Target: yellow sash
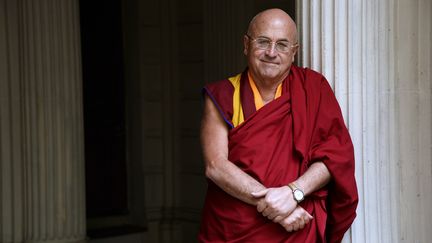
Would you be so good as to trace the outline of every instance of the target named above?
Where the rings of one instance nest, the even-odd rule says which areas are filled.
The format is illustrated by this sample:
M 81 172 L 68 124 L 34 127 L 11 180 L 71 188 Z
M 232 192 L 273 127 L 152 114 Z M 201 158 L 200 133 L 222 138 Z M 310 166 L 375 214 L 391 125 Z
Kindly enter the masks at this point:
M 237 75 L 229 78 L 229 80 L 232 84 L 234 88 L 233 101 L 233 115 L 232 122 L 234 126 L 235 127 L 242 123 L 244 120 L 244 115 L 241 103 L 240 88 L 241 73 Z M 249 83 L 253 92 L 255 106 L 257 111 L 264 106 L 264 103 L 257 87 L 252 77 L 248 71 L 248 75 Z M 276 91 L 275 95 L 275 99 L 280 97 L 282 92 L 282 84 L 279 84 Z

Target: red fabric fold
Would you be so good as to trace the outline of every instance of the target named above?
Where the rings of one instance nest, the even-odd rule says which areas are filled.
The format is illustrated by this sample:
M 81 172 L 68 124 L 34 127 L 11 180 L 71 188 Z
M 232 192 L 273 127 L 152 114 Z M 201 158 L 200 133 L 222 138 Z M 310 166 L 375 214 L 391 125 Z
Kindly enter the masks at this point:
M 349 229 L 356 215 L 356 209 L 358 201 L 357 189 L 354 174 L 354 150 L 351 139 L 343 120 L 339 105 L 326 79 L 320 74 L 309 69 L 302 69 L 294 66 L 291 71 L 292 78 L 290 79 L 291 87 L 293 119 L 294 139 L 296 150 L 300 153 L 303 158 L 303 168 L 306 170 L 309 164 L 318 161 L 324 162 L 332 176 L 332 180 L 328 187 L 328 197 L 327 204 L 328 216 L 326 234 L 328 242 L 332 243 L 341 241 L 345 232 Z

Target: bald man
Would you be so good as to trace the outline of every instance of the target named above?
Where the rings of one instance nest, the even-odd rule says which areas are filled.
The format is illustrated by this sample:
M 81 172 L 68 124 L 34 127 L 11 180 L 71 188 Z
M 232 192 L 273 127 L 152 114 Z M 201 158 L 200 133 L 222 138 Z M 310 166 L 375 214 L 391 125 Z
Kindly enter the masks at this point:
M 289 15 L 279 9 L 270 9 L 260 13 L 253 18 L 244 37 L 244 53 L 247 59 L 248 66 L 245 71 L 233 77 L 207 85 L 203 90 L 205 102 L 201 130 L 201 141 L 206 169 L 206 175 L 209 179 L 199 238 L 199 242 L 340 242 L 344 234 L 353 222 L 358 199 L 354 173 L 353 146 L 341 114 L 339 106 L 325 78 L 319 73 L 293 65 L 294 58 L 298 50 L 296 25 Z

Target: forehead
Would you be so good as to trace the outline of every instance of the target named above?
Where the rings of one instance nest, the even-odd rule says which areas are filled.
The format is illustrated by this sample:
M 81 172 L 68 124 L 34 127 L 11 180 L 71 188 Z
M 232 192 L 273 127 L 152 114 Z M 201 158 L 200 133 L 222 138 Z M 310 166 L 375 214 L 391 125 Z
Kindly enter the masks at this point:
M 252 34 L 256 37 L 263 36 L 261 37 L 266 37 L 274 40 L 281 39 L 290 39 L 291 36 L 293 31 L 286 22 L 280 19 L 257 19 L 252 26 L 251 30 Z

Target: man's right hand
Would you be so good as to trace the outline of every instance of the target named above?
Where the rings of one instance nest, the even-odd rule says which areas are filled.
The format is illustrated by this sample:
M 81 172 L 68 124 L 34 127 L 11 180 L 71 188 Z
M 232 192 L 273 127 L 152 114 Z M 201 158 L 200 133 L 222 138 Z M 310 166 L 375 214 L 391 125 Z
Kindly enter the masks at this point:
M 289 216 L 297 206 L 297 202 L 294 200 L 292 190 L 287 186 L 281 186 L 283 187 L 268 188 L 264 190 L 252 193 L 253 196 L 258 199 L 261 198 L 265 199 L 260 201 L 257 205 L 257 211 L 261 213 L 264 216 L 273 221 L 277 216 L 281 219 Z
M 276 217 L 274 221 L 279 220 L 278 222 L 289 232 L 296 231 L 304 228 L 313 218 L 307 211 L 300 206 L 297 206 L 291 214 L 287 217 L 280 220 L 280 218 Z

